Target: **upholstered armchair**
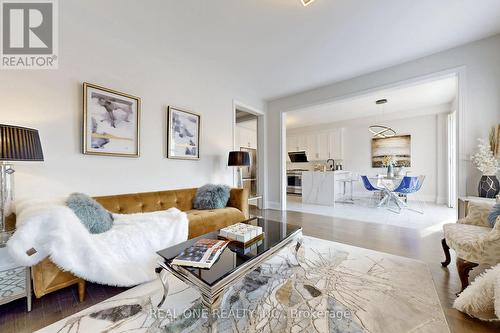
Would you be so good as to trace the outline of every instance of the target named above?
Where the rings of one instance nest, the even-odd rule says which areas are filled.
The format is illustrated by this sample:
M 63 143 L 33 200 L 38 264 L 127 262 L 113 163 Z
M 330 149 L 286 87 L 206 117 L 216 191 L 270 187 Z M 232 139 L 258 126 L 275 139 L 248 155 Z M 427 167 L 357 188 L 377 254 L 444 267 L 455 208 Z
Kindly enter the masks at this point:
M 446 258 L 441 264 L 445 267 L 449 265 L 451 260 L 450 255 L 450 248 L 454 249 L 457 256 L 456 260 L 458 273 L 463 291 L 469 284 L 469 273 L 472 269 L 480 264 L 495 265 L 500 263 L 500 217 L 497 218 L 494 228 L 491 228 L 488 222 L 488 216 L 492 208 L 495 203 L 475 202 L 472 201 L 468 203 L 465 217 L 457 221 L 457 223 L 448 223 L 443 225 L 444 237 L 441 242 Z
M 455 223 L 451 223 L 443 225 L 444 237 L 442 240 L 442 245 L 446 259 L 441 263 L 445 268 L 451 262 L 449 249 L 452 248 L 456 253 L 456 263 L 463 290 L 468 286 L 468 277 L 471 270 L 480 264 L 494 265 L 500 262 L 500 217 L 497 218 L 494 228 L 491 228 L 488 222 L 488 216 L 494 203 L 477 202 L 469 201 L 467 209 L 466 216 Z

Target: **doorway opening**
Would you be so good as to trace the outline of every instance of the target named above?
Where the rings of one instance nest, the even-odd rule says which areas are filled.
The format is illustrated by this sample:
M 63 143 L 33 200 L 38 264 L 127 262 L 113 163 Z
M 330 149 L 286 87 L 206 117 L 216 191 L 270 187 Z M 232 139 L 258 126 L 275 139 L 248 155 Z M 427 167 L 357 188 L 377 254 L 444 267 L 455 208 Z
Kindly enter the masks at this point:
M 233 146 L 234 150 L 243 151 L 247 152 L 250 156 L 250 166 L 242 167 L 242 178 L 243 188 L 247 189 L 249 194 L 249 205 L 261 209 L 263 206 L 263 176 L 264 168 L 262 164 L 264 151 L 260 148 L 263 146 L 263 128 L 264 116 L 262 112 L 239 103 L 235 101 L 234 108 L 234 141 Z M 238 175 L 234 174 L 234 184 L 238 183 Z
M 463 103 L 460 99 L 462 68 L 370 90 L 282 113 L 282 160 L 281 173 L 283 181 L 281 189 L 282 209 L 378 223 L 401 225 L 422 230 L 447 222 L 453 222 L 457 215 L 456 208 L 458 195 L 465 191 L 464 182 L 460 175 L 465 174 L 460 159 L 462 146 L 461 142 L 464 124 L 460 120 L 463 113 Z M 405 176 L 418 178 L 421 186 L 412 196 L 397 191 Z M 395 132 L 387 137 L 383 136 L 378 137 L 370 130 L 375 126 Z M 394 163 L 396 178 L 383 161 L 390 156 Z M 377 206 L 386 194 L 392 202 L 393 207 Z M 369 189 L 366 183 L 367 179 L 375 184 L 374 188 Z M 379 193 L 379 201 L 367 201 Z M 404 203 L 397 201 L 399 196 L 404 198 Z M 412 210 L 407 208 L 417 201 Z M 400 204 L 406 209 L 393 206 Z

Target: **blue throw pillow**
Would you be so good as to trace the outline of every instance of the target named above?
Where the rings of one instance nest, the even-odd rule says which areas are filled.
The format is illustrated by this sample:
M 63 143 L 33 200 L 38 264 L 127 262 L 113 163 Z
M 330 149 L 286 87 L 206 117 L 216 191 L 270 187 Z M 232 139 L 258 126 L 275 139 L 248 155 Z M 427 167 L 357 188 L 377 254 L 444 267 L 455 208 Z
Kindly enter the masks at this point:
M 490 226 L 493 228 L 495 224 L 497 217 L 500 216 L 500 203 L 496 203 L 493 207 L 488 217 L 488 221 Z
M 90 233 L 95 234 L 102 233 L 111 229 L 113 222 L 112 214 L 96 201 L 85 194 L 79 193 L 73 193 L 67 198 L 66 204 L 75 214 L 80 220 L 84 226 L 88 229 Z
M 230 196 L 230 187 L 226 185 L 220 185 L 208 184 L 203 186 L 198 189 L 193 204 L 195 209 L 214 209 L 227 207 L 226 206 Z

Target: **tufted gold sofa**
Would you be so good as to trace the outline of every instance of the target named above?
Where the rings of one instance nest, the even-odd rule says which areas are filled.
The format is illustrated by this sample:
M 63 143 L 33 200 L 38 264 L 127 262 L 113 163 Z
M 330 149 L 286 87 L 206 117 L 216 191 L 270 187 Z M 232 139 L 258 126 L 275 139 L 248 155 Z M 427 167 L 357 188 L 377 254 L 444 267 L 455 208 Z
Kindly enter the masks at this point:
M 164 191 L 104 196 L 94 198 L 108 210 L 114 213 L 127 214 L 164 210 L 175 207 L 187 213 L 189 222 L 189 238 L 193 238 L 244 220 L 248 218 L 248 191 L 240 188 L 231 189 L 229 201 L 226 208 L 210 210 L 197 210 L 192 207 L 197 188 Z M 47 258 L 32 267 L 33 285 L 34 295 L 38 298 L 54 291 L 77 284 L 80 302 L 84 300 L 85 288 L 85 281 L 68 272 L 61 270 Z

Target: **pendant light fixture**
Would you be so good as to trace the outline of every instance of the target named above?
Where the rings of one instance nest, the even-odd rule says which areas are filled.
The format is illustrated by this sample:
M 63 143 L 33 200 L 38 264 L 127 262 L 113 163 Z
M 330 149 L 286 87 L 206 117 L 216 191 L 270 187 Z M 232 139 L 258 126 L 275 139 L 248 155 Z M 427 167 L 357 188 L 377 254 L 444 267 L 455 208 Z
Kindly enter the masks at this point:
M 396 133 L 392 128 L 382 125 L 373 125 L 369 126 L 369 131 L 373 134 L 373 138 L 386 138 L 393 137 L 397 134 Z M 386 99 L 380 99 L 375 102 L 375 103 L 382 106 L 382 117 L 383 119 L 384 111 L 384 105 L 389 101 Z

